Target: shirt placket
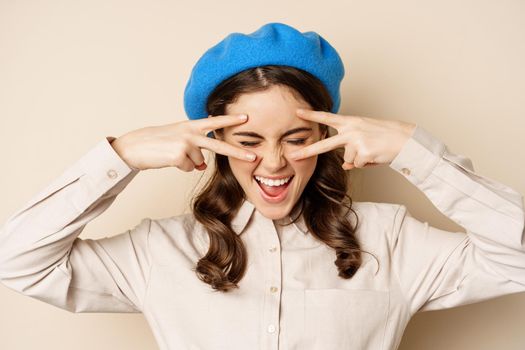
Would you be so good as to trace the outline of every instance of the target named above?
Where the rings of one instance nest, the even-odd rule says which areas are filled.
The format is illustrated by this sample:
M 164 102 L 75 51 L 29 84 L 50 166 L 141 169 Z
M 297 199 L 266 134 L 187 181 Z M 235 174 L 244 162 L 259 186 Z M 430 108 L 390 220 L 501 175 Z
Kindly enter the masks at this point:
M 262 327 L 266 327 L 262 331 L 264 335 L 262 343 L 262 349 L 278 349 L 278 343 L 280 331 L 279 323 L 280 319 L 281 291 L 282 283 L 281 260 L 281 246 L 279 236 L 272 221 L 266 218 L 262 218 L 263 225 L 261 227 L 263 231 L 261 235 L 263 243 L 265 266 L 264 296 L 263 318 Z

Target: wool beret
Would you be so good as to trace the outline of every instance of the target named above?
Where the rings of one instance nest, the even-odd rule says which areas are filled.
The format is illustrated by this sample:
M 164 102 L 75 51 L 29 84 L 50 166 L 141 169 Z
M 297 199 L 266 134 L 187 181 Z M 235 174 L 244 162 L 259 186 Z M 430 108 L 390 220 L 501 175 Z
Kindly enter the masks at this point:
M 318 34 L 312 31 L 302 33 L 291 26 L 283 23 L 273 22 L 264 25 L 254 32 L 249 34 L 235 32 L 230 34 L 217 44 L 207 50 L 198 60 L 192 70 L 184 92 L 184 108 L 189 119 L 199 119 L 208 117 L 206 103 L 209 95 L 224 80 L 240 72 L 250 68 L 267 65 L 279 65 L 290 66 L 307 71 L 319 79 L 326 87 L 333 100 L 332 114 L 338 112 L 340 105 L 340 85 L 345 73 L 344 66 L 340 57 L 334 47 Z

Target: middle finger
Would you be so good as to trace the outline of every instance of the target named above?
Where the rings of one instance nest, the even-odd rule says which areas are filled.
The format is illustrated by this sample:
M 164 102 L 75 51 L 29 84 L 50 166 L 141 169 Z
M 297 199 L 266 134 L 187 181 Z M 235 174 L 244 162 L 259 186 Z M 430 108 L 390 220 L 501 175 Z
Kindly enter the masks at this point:
M 296 115 L 303 119 L 323 124 L 330 126 L 336 129 L 341 126 L 342 120 L 342 116 L 340 115 L 324 111 L 320 111 L 304 109 L 296 109 Z
M 247 121 L 247 117 L 244 113 L 240 115 L 229 115 L 211 116 L 193 121 L 198 128 L 202 134 L 207 134 L 212 131 L 217 129 L 221 129 L 225 127 L 241 124 Z

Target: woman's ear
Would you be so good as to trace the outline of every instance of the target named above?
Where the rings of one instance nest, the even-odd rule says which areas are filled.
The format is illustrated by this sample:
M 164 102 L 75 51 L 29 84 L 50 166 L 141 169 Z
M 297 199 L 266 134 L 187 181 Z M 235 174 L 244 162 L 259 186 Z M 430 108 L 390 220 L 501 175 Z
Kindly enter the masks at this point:
M 323 139 L 327 137 L 329 133 L 327 132 L 329 131 L 327 126 L 324 131 L 321 135 L 321 139 Z
M 215 139 L 219 140 L 223 141 L 222 132 L 214 130 L 212 132 Z
M 216 129 L 218 130 L 213 130 L 210 132 L 213 136 L 213 138 L 220 140 L 222 140 L 222 138 L 220 134 L 222 133 L 216 131 L 221 129 Z M 213 116 L 212 115 L 208 115 L 207 119 L 208 118 L 213 118 Z

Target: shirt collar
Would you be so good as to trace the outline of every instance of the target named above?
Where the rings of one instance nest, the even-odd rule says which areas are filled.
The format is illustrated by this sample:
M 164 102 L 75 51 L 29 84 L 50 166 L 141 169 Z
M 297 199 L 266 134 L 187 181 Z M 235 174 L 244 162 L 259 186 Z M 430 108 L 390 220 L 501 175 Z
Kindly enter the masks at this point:
M 246 226 L 250 220 L 256 210 L 254 204 L 248 200 L 244 199 L 242 204 L 237 213 L 231 222 L 232 229 L 239 235 L 243 233 Z M 303 233 L 304 235 L 308 234 L 308 230 L 302 213 L 301 216 L 292 224 L 298 232 Z M 300 211 L 300 207 L 297 207 L 291 214 L 282 219 L 276 220 L 277 223 L 286 224 L 292 221 L 291 217 L 295 217 L 296 214 Z

